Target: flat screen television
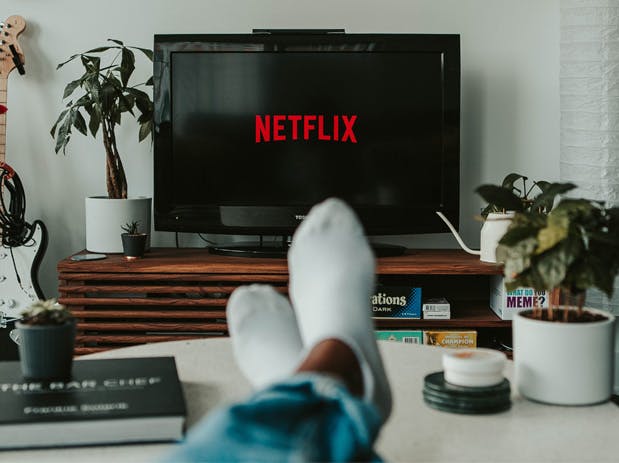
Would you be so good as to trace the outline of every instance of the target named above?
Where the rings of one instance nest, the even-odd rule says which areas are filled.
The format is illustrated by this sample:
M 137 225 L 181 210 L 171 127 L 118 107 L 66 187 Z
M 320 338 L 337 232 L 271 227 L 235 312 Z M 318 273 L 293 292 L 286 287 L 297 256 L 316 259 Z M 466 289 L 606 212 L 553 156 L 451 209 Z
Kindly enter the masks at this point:
M 434 212 L 441 211 L 457 226 L 459 210 L 460 39 L 458 35 L 398 34 L 361 34 L 291 32 L 264 34 L 186 35 L 155 35 L 154 84 L 155 124 L 154 203 L 155 229 L 164 231 L 265 235 L 291 235 L 313 204 L 332 196 L 342 198 L 356 210 L 368 235 L 433 233 L 444 231 L 444 225 Z

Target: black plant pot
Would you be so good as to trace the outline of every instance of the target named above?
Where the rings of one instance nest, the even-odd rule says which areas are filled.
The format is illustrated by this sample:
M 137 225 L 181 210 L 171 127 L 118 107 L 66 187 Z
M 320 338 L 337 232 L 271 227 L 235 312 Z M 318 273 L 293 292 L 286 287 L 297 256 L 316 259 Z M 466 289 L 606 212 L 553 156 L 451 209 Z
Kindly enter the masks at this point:
M 123 249 L 125 257 L 132 259 L 143 257 L 147 240 L 147 234 L 134 234 L 122 233 L 121 236 L 123 245 Z
M 15 324 L 19 331 L 19 353 L 22 372 L 24 378 L 42 380 L 68 380 L 71 376 L 75 337 L 75 322 L 71 320 L 61 325 L 30 325 L 19 323 Z

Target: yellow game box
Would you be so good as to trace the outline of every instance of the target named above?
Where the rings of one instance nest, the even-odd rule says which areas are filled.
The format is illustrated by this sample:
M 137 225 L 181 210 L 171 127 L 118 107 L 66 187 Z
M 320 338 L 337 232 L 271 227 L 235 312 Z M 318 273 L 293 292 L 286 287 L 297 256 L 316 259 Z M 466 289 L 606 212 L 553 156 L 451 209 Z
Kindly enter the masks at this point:
M 477 347 L 477 331 L 426 331 L 424 333 L 424 339 L 423 343 L 427 345 L 432 345 L 449 348 L 473 348 Z

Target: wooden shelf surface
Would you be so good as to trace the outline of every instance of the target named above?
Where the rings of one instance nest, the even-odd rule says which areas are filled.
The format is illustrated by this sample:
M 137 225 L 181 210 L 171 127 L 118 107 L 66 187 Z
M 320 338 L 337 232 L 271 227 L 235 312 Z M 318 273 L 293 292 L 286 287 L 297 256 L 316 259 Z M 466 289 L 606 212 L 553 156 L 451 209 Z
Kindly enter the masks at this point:
M 479 303 L 461 306 L 453 307 L 451 311 L 451 319 L 447 320 L 404 319 L 392 319 L 376 318 L 374 319 L 377 329 L 403 329 L 407 328 L 414 329 L 441 329 L 468 328 L 472 329 L 477 328 L 507 328 L 511 327 L 511 321 L 501 319 L 490 309 L 485 305 Z
M 68 258 L 59 262 L 57 270 L 61 273 L 89 273 L 92 278 L 92 273 L 155 274 L 258 274 L 286 275 L 288 271 L 286 259 L 276 258 L 253 258 L 221 256 L 210 254 L 206 248 L 154 248 L 141 259 L 128 261 L 120 254 L 110 254 L 106 259 L 95 261 L 73 261 Z M 414 249 L 401 256 L 393 257 L 379 258 L 377 264 L 377 273 L 381 275 L 413 275 L 418 274 L 433 275 L 460 275 L 464 274 L 475 275 L 492 275 L 501 273 L 501 269 L 498 265 L 481 262 L 478 257 L 456 249 Z
M 153 248 L 144 258 L 128 262 L 121 254 L 111 254 L 105 259 L 97 261 L 73 261 L 68 258 L 58 262 L 60 303 L 67 304 L 77 318 L 77 355 L 134 344 L 227 335 L 225 307 L 229 296 L 237 286 L 256 282 L 274 285 L 279 292 L 286 294 L 288 289 L 288 266 L 285 258 L 249 258 L 212 255 L 204 248 Z M 411 320 L 383 319 L 374 321 L 377 329 L 494 329 L 509 328 L 512 322 L 500 320 L 488 307 L 489 276 L 502 273 L 499 266 L 480 262 L 478 257 L 453 249 L 408 250 L 404 256 L 377 259 L 378 282 L 387 286 L 421 287 L 425 297 L 447 297 L 452 305 L 451 320 Z

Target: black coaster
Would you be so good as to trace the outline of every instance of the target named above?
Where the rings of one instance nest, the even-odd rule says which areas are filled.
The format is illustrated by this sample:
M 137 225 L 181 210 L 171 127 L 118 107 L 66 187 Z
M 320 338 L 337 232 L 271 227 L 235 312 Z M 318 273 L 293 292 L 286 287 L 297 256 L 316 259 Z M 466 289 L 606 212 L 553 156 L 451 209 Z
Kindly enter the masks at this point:
M 428 406 L 440 410 L 454 413 L 471 414 L 485 414 L 496 413 L 508 410 L 511 406 L 510 393 L 511 395 L 510 384 L 506 379 L 498 385 L 486 387 L 466 387 L 454 385 L 445 381 L 443 372 L 437 372 L 426 376 L 424 380 L 424 387 L 423 392 L 424 400 Z

